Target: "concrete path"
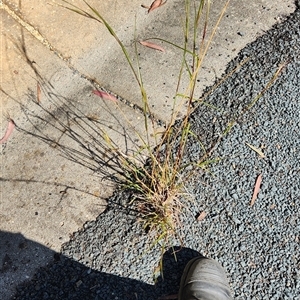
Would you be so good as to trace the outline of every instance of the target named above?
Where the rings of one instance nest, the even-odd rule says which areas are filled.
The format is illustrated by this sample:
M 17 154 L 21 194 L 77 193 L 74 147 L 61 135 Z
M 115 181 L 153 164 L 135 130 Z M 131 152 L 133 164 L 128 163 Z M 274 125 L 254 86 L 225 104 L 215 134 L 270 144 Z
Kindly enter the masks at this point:
M 141 142 L 136 138 L 135 129 L 144 134 L 144 123 L 141 110 L 140 92 L 132 74 L 116 42 L 102 24 L 86 19 L 59 6 L 41 0 L 29 1 L 0 1 L 1 32 L 1 135 L 5 133 L 8 116 L 13 119 L 17 127 L 7 143 L 1 145 L 1 195 L 0 232 L 21 233 L 24 237 L 58 252 L 62 243 L 68 240 L 70 234 L 101 213 L 105 207 L 105 199 L 113 192 L 114 184 L 109 178 L 115 165 L 106 159 L 110 154 L 103 151 L 100 132 L 108 131 L 122 153 L 130 153 Z M 269 0 L 252 2 L 235 0 L 230 2 L 204 63 L 196 96 L 200 96 L 204 88 L 211 85 L 216 77 L 220 77 L 228 62 L 246 45 L 294 10 L 294 4 L 291 0 L 278 3 Z M 101 2 L 93 0 L 88 2 L 100 11 L 113 28 L 134 59 L 135 34 L 138 40 L 153 37 L 159 37 L 183 45 L 182 22 L 184 9 L 182 1 L 168 1 L 165 5 L 149 14 L 141 6 L 141 1 L 117 1 Z M 167 50 L 163 53 L 137 45 L 141 72 L 155 119 L 169 123 L 182 55 L 179 50 L 166 43 L 160 43 Z M 7 298 L 15 285 L 33 274 L 34 268 L 23 274 L 20 266 L 20 272 L 14 271 L 0 281 L 1 290 L 10 285 L 6 292 Z M 93 89 L 101 87 L 121 97 L 118 104 L 103 100 L 92 93 Z M 211 16 L 211 26 L 215 23 L 226 1 L 212 3 Z M 2 240 L 0 257 L 4 265 L 6 254 L 11 250 Z M 36 267 L 45 264 L 52 254 L 50 250 L 42 259 L 36 261 Z M 183 90 L 187 81 L 186 75 L 182 82 Z M 79 0 L 75 2 L 85 9 L 84 4 Z M 37 250 L 33 246 L 31 255 Z

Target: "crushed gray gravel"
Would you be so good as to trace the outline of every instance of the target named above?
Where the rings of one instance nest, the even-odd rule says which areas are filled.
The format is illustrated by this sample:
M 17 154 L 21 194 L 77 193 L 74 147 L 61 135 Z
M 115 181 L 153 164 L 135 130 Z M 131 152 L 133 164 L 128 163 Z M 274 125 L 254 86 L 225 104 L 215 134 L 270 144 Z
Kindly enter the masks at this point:
M 177 293 L 182 270 L 189 259 L 200 253 L 218 260 L 226 270 L 235 299 L 300 299 L 300 110 L 300 11 L 299 6 L 295 13 L 242 50 L 236 59 L 229 64 L 227 73 L 245 59 L 250 58 L 236 73 L 218 86 L 204 101 L 220 108 L 216 111 L 201 104 L 191 116 L 191 128 L 209 149 L 215 142 L 219 141 L 212 155 L 212 159 L 219 158 L 219 162 L 211 164 L 208 170 L 194 174 L 186 185 L 186 190 L 194 197 L 193 201 L 183 198 L 184 206 L 178 236 L 172 243 L 176 250 L 180 249 L 180 238 L 184 248 L 177 252 L 177 263 L 170 252 L 165 253 L 163 261 L 164 271 L 164 281 L 160 276 L 155 283 L 153 277 L 161 255 L 159 247 L 150 247 L 151 238 L 142 229 L 133 206 L 128 206 L 130 193 L 118 191 L 108 201 L 108 209 L 94 221 L 86 223 L 82 229 L 74 234 L 69 242 L 63 245 L 61 253 L 52 264 L 40 270 L 31 281 L 19 287 L 14 299 L 154 299 L 162 296 Z M 253 108 L 241 116 L 239 114 L 267 84 L 282 62 L 286 64 L 274 85 L 264 93 Z M 185 160 L 196 161 L 203 155 L 200 145 L 190 139 Z M 257 199 L 251 208 L 250 204 L 256 177 L 262 173 L 262 187 Z M 234 117 L 238 121 L 226 137 L 219 140 L 227 125 Z M 262 148 L 266 158 L 261 158 L 245 144 L 246 142 L 258 148 Z M 196 221 L 196 217 L 202 210 L 208 214 L 203 221 Z

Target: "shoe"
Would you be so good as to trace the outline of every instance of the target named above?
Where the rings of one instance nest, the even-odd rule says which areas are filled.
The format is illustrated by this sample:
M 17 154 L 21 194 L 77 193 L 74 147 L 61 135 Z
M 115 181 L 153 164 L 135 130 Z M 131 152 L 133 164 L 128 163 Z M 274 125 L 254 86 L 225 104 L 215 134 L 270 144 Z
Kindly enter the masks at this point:
M 217 261 L 203 257 L 197 257 L 188 262 L 184 270 L 181 280 L 180 288 L 178 296 L 178 300 L 232 300 L 229 284 L 225 273 L 221 265 Z

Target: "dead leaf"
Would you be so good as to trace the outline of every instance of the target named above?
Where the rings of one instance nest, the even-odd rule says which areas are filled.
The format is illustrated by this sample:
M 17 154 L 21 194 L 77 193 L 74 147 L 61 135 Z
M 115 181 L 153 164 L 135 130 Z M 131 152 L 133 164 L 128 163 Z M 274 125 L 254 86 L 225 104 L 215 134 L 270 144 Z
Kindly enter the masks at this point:
M 7 140 L 11 134 L 14 128 L 15 128 L 15 124 L 13 120 L 11 119 L 10 118 L 6 132 L 2 139 L 0 140 L 0 144 L 1 144 L 7 141 Z
M 258 193 L 259 193 L 262 180 L 262 174 L 261 174 L 257 177 L 254 189 L 253 194 L 251 201 L 250 206 L 253 206 L 257 198 Z
M 109 101 L 117 102 L 117 98 L 114 96 L 105 92 L 97 90 L 93 90 L 93 93 L 98 96 L 106 100 L 111 100 Z
M 144 8 L 147 8 L 148 9 L 148 13 L 149 13 L 155 9 L 158 8 L 166 3 L 168 1 L 162 2 L 162 0 L 156 0 L 154 1 L 153 1 L 150 7 L 142 4 L 141 6 Z
M 204 211 L 202 211 L 197 218 L 197 221 L 201 221 L 204 220 L 205 216 L 206 218 L 207 213 Z
M 156 0 L 154 1 L 153 1 L 148 11 L 148 13 L 149 13 L 155 9 L 161 6 L 162 4 L 162 0 Z
M 261 158 L 265 158 L 265 156 L 263 152 L 259 149 L 253 146 L 246 142 L 245 144 L 258 154 Z
M 39 83 L 37 83 L 37 102 L 40 103 L 41 97 L 41 89 Z
M 165 50 L 160 46 L 156 44 L 150 42 L 144 41 L 139 41 L 140 44 L 147 47 L 157 50 L 162 51 L 160 52 L 165 52 Z

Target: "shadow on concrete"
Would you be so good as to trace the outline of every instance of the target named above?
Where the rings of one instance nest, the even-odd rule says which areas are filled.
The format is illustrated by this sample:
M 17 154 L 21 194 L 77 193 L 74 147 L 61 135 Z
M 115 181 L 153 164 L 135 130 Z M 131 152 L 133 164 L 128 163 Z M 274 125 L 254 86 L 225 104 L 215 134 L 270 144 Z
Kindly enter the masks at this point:
M 93 194 L 94 193 L 79 188 L 74 185 L 63 184 L 58 182 L 52 181 L 54 182 L 49 181 L 45 181 L 32 179 L 30 178 L 26 179 L 22 178 L 6 178 L 0 177 L 0 182 L 20 183 L 33 184 L 41 184 L 47 186 L 53 187 L 57 187 L 59 190 L 60 196 L 61 194 L 59 203 L 63 200 L 67 193 L 71 190 L 84 194 L 86 194 L 90 196 L 97 197 L 97 195 Z
M 109 103 L 109 100 L 102 100 L 96 96 L 90 99 L 92 92 L 98 88 L 97 83 L 79 79 L 80 75 L 73 70 L 73 80 L 72 87 L 79 87 L 70 98 L 62 96 L 51 82 L 43 76 L 35 59 L 28 54 L 23 28 L 21 28 L 20 38 L 10 37 L 19 54 L 32 70 L 34 74 L 33 78 L 36 83 L 36 90 L 28 88 L 25 103 L 13 97 L 0 87 L 0 91 L 14 101 L 18 103 L 25 116 L 26 127 L 18 124 L 17 129 L 42 141 L 59 150 L 60 154 L 71 161 L 86 167 L 102 177 L 118 183 L 121 177 L 125 175 L 120 164 L 120 156 L 121 150 L 125 158 L 140 147 L 135 130 L 137 123 L 134 117 L 132 123 L 126 122 L 125 113 L 118 104 Z M 31 126 L 28 130 L 28 122 Z M 70 68 L 66 64 L 66 69 Z
M 40 244 L 25 238 L 22 234 L 0 231 L 0 281 L 1 299 L 5 300 L 10 298 L 9 297 L 14 292 L 16 285 L 29 279 L 34 274 L 35 270 L 38 266 L 44 266 L 49 262 L 53 261 L 56 254 L 50 249 Z
M 111 106 L 104 103 L 101 107 L 102 112 L 109 116 L 107 120 L 99 120 L 97 116 L 89 113 L 92 107 L 77 102 L 77 100 L 64 97 L 54 93 L 54 88 L 43 81 L 43 92 L 47 99 L 39 102 L 35 91 L 29 90 L 27 94 L 29 105 L 19 103 L 26 120 L 21 125 L 16 124 L 16 129 L 25 134 L 46 144 L 55 151 L 59 155 L 76 164 L 84 167 L 92 171 L 94 176 L 98 177 L 105 185 L 124 184 L 124 179 L 131 175 L 124 172 L 124 165 L 121 165 L 119 146 L 112 141 L 111 147 L 106 143 L 103 136 L 110 132 L 112 136 L 117 136 L 124 148 L 123 152 L 125 156 L 132 157 L 132 145 L 138 142 L 127 131 L 125 127 L 111 110 Z M 59 188 L 61 193 L 60 202 L 68 192 L 71 190 L 89 195 L 95 197 L 93 193 L 77 187 L 76 184 L 72 185 L 53 181 L 44 181 L 30 178 L 26 179 L 22 178 L 8 178 L 0 177 L 0 181 L 7 182 L 21 182 L 35 184 L 39 183 L 48 186 L 54 186 Z M 143 161 L 139 161 L 141 166 L 146 163 Z M 89 87 L 90 91 L 93 87 Z
M 117 135 L 124 138 L 126 147 L 125 156 L 129 150 L 127 146 L 128 142 L 128 136 L 124 127 L 114 115 L 115 114 L 109 112 L 109 108 L 105 109 L 109 117 L 107 121 L 100 120 L 97 116 L 86 111 L 81 110 L 79 102 L 75 107 L 74 99 L 68 99 L 58 95 L 50 91 L 46 91 L 48 100 L 47 107 L 41 103 L 36 103 L 38 109 L 41 113 L 32 113 L 32 108 L 30 109 L 23 107 L 23 111 L 32 126 L 31 131 L 19 127 L 20 130 L 39 139 L 59 151 L 61 155 L 69 160 L 85 167 L 105 178 L 113 179 L 118 182 L 118 175 L 122 175 L 118 151 L 113 152 L 113 149 L 119 150 L 119 147 L 112 141 L 111 147 L 103 140 L 106 135 L 110 136 Z M 29 91 L 28 98 L 35 102 L 35 96 L 33 91 Z M 101 108 L 103 114 L 105 108 Z M 108 131 L 114 131 L 110 135 Z M 119 127 L 120 132 L 115 128 Z M 51 107 L 51 111 L 49 108 L 49 102 Z
M 189 260 L 201 254 L 196 251 L 186 248 L 175 247 L 164 253 L 163 260 L 163 271 L 164 277 L 159 276 L 155 285 L 148 284 L 138 280 L 123 277 L 94 270 L 79 263 L 61 254 L 55 252 L 46 247 L 27 239 L 20 233 L 0 232 L 0 242 L 1 250 L 0 255 L 1 263 L 0 270 L 2 295 L 4 296 L 3 300 L 14 299 L 61 299 L 145 299 L 156 299 L 163 298 L 168 295 L 170 299 L 176 299 L 176 296 L 170 298 L 170 295 L 176 295 L 178 292 L 181 275 L 185 266 Z

